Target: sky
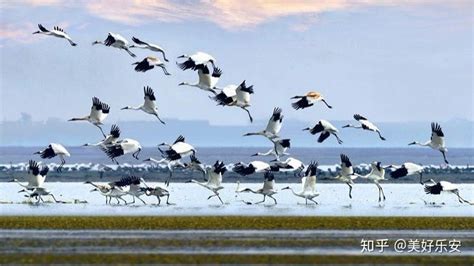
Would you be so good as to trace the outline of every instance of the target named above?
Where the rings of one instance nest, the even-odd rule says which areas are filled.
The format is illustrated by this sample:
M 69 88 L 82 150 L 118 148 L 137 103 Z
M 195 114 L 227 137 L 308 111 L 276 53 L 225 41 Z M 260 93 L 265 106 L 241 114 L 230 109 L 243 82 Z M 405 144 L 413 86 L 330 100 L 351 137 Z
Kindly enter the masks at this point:
M 88 114 L 92 97 L 96 96 L 111 106 L 111 113 L 106 122 L 156 119 L 141 112 L 121 111 L 121 107 L 141 104 L 144 85 L 154 88 L 161 117 L 185 120 L 206 120 L 215 125 L 244 125 L 249 123 L 246 113 L 241 109 L 216 106 L 203 91 L 191 87 L 177 86 L 182 81 L 197 82 L 197 73 L 178 69 L 175 64 L 177 56 L 202 51 L 212 54 L 223 71 L 219 87 L 246 81 L 255 88 L 250 109 L 255 119 L 267 119 L 275 106 L 281 107 L 286 118 L 306 121 L 351 119 L 354 113 L 359 113 L 375 121 L 393 122 L 414 121 L 445 121 L 455 119 L 473 119 L 474 110 L 473 69 L 473 1 L 346 1 L 342 0 L 324 1 L 225 1 L 177 1 L 149 0 L 116 2 L 104 0 L 91 1 L 35 0 L 11 1 L 0 0 L 0 120 L 15 120 L 20 118 L 22 112 L 31 114 L 33 120 L 64 119 Z M 119 49 L 91 45 L 92 41 L 105 39 L 108 32 L 118 33 L 131 40 L 132 36 L 158 44 L 165 49 L 170 60 L 167 67 L 172 76 L 165 76 L 160 69 L 142 73 L 135 72 L 131 64 L 154 53 L 146 50 L 133 50 L 138 55 L 135 59 Z M 291 107 L 290 97 L 303 94 L 312 90 L 321 92 L 334 108 L 329 110 L 322 105 L 296 112 Z M 73 48 L 64 40 L 31 34 L 39 23 L 49 28 L 58 25 L 63 27 L 79 45 Z

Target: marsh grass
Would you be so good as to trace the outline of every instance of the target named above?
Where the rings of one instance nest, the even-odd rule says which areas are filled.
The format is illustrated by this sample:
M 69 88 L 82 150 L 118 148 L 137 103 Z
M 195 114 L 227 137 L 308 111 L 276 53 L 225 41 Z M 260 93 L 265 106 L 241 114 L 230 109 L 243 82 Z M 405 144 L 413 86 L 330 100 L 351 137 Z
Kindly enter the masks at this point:
M 333 229 L 418 229 L 474 230 L 474 217 L 328 217 L 284 216 L 2 216 L 0 220 L 0 229 L 119 229 L 142 230 L 171 230 L 194 229 L 211 229 L 215 230 L 234 229 Z

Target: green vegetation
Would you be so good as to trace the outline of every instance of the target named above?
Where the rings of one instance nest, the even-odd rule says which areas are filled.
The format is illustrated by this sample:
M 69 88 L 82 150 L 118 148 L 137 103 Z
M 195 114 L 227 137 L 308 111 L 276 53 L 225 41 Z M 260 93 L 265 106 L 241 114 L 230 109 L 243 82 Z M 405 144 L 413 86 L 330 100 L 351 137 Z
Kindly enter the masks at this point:
M 472 265 L 474 258 L 467 256 L 454 256 L 450 257 L 430 256 L 336 256 L 304 255 L 192 255 L 174 254 L 170 255 L 158 254 L 115 254 L 106 256 L 99 254 L 76 255 L 48 254 L 25 254 L 17 255 L 3 254 L 0 258 L 0 263 L 4 264 L 8 263 L 31 264 L 47 264 L 53 262 L 61 264 L 93 263 L 104 264 L 144 264 L 157 263 L 164 264 L 191 263 L 196 264 L 200 263 L 215 264 L 225 263 L 242 264 L 315 264 L 360 264 L 364 263 L 383 264 L 416 264 L 439 265 Z
M 243 229 L 310 229 L 433 229 L 456 230 L 474 230 L 474 217 L 326 217 L 276 216 L 50 216 L 2 216 L 0 220 L 0 229 L 134 229 L 149 230 L 154 229 L 158 230 L 173 229 Z

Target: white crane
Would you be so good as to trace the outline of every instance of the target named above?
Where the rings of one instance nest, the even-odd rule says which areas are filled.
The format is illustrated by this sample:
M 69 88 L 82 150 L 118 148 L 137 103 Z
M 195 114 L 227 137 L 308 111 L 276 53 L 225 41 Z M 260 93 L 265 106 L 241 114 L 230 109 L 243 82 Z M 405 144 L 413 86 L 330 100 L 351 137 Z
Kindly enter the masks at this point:
M 154 187 L 156 188 L 147 187 L 145 191 L 145 194 L 148 196 L 156 196 L 158 202 L 157 206 L 161 204 L 161 197 L 167 197 L 166 204 L 169 205 L 174 205 L 173 203 L 169 203 L 169 198 L 170 194 L 168 190 L 159 186 Z
M 82 117 L 69 119 L 68 121 L 86 121 L 90 123 L 99 128 L 104 138 L 106 138 L 106 136 L 101 126 L 106 118 L 109 114 L 110 110 L 110 106 L 107 104 L 103 102 L 101 102 L 99 98 L 93 96 L 92 101 L 92 105 L 91 110 L 89 115 Z
M 313 106 L 316 102 L 321 101 L 329 108 L 331 109 L 332 107 L 326 101 L 322 95 L 318 92 L 311 91 L 306 94 L 307 95 L 301 96 L 295 96 L 290 99 L 300 99 L 292 104 L 292 106 L 295 110 L 302 109 Z
M 243 136 L 251 136 L 256 135 L 263 136 L 271 140 L 279 137 L 278 135 L 281 129 L 283 120 L 282 109 L 278 107 L 275 107 L 273 111 L 272 115 L 269 120 L 265 129 L 257 132 L 253 132 L 244 134 Z
M 384 167 L 381 166 L 381 162 L 376 161 L 371 163 L 371 171 L 369 174 L 365 175 L 360 175 L 356 174 L 361 178 L 365 178 L 371 181 L 377 186 L 379 194 L 379 197 L 378 201 L 381 202 L 383 195 L 383 199 L 385 202 L 386 198 L 383 189 L 379 183 L 381 181 L 387 180 L 385 178 L 385 171 Z
M 33 32 L 33 34 L 41 34 L 55 37 L 65 39 L 69 42 L 71 46 L 75 46 L 77 45 L 76 43 L 72 41 L 71 37 L 61 28 L 57 26 L 54 27 L 53 30 L 49 30 L 45 28 L 42 24 L 38 24 L 39 31 Z
M 354 185 L 353 179 L 354 181 L 358 176 L 354 171 L 352 165 L 352 164 L 348 156 L 344 154 L 340 155 L 341 162 L 340 167 L 341 165 L 341 170 L 338 176 L 334 178 L 338 180 L 345 183 L 349 186 L 349 196 L 352 200 L 352 196 L 351 194 L 352 190 L 352 186 Z
M 134 69 L 138 72 L 145 72 L 152 69 L 156 67 L 160 67 L 163 71 L 165 75 L 171 75 L 167 70 L 164 64 L 161 60 L 157 58 L 152 56 L 147 56 L 149 57 L 146 57 L 141 61 L 136 62 L 131 65 L 136 65 Z
M 132 57 L 136 57 L 136 55 L 132 53 L 129 49 L 129 44 L 127 40 L 122 36 L 120 34 L 109 32 L 107 38 L 103 41 L 94 41 L 91 45 L 101 44 L 106 46 L 113 47 L 124 50 Z
M 113 199 L 114 197 L 119 205 L 121 199 L 127 205 L 127 201 L 122 197 L 128 194 L 128 192 L 129 186 L 123 187 L 117 186 L 116 183 L 118 182 L 110 182 L 106 184 L 96 184 L 92 182 L 88 181 L 84 183 L 90 184 L 95 187 L 90 192 L 98 191 L 101 195 L 105 196 L 106 200 L 106 205 L 107 203 L 107 198 L 109 198 L 109 200 L 108 204 L 111 204 L 112 197 Z
M 44 159 L 49 159 L 53 158 L 57 156 L 61 159 L 61 163 L 57 169 L 58 172 L 61 172 L 63 166 L 66 162 L 64 158 L 65 157 L 70 157 L 70 154 L 64 146 L 60 144 L 56 143 L 50 143 L 46 148 L 33 154 L 40 154 L 40 157 Z
M 110 203 L 111 197 L 109 197 L 109 193 L 111 189 L 111 183 L 104 183 L 98 184 L 100 183 L 94 183 L 90 181 L 87 181 L 83 183 L 86 184 L 90 184 L 96 189 L 94 189 L 89 192 L 98 191 L 99 191 L 100 194 L 105 197 L 106 203 L 106 205 Z
M 114 123 L 111 127 L 110 132 L 104 139 L 97 143 L 87 143 L 82 146 L 92 146 L 96 147 L 98 146 L 105 147 L 114 144 L 119 140 L 120 134 L 121 132 L 119 127 L 115 124 Z
M 378 133 L 380 139 L 382 140 L 386 140 L 381 134 L 381 133 L 378 127 L 376 126 L 366 118 L 360 115 L 360 114 L 356 114 L 353 116 L 355 120 L 357 120 L 360 124 L 361 125 L 357 126 L 350 124 L 343 126 L 343 128 L 354 128 L 366 130 L 371 131 Z
M 313 162 L 312 161 L 306 170 L 305 175 L 301 180 L 302 187 L 302 191 L 296 192 L 290 187 L 289 186 L 282 189 L 283 190 L 290 189 L 294 196 L 300 197 L 305 199 L 305 204 L 307 205 L 308 204 L 308 200 L 314 202 L 315 204 L 319 204 L 312 198 L 319 196 L 319 192 L 316 192 L 316 181 L 317 177 L 316 176 L 318 163 Z
M 194 147 L 186 142 L 184 136 L 180 135 L 175 141 L 172 145 L 170 145 L 164 142 L 159 145 L 158 148 L 164 158 L 171 160 L 169 161 L 179 160 L 187 156 L 194 155 L 195 155 L 196 151 Z M 161 146 L 168 147 L 168 149 L 167 150 L 163 150 L 159 147 L 163 147 Z
M 418 174 L 420 178 L 420 184 L 423 184 L 422 179 L 424 168 L 420 165 L 414 163 L 408 162 L 406 162 L 401 165 L 391 165 L 386 168 L 391 168 L 393 171 L 389 174 L 392 178 L 396 179 L 407 176 Z
M 163 165 L 168 169 L 169 175 L 167 179 L 166 181 L 165 179 L 165 185 L 168 186 L 169 186 L 169 182 L 172 177 L 172 175 L 175 167 L 176 169 L 177 167 L 186 168 L 186 166 L 179 160 L 172 160 L 165 158 L 158 160 L 151 157 L 144 160 L 145 161 L 154 163 L 158 165 Z
M 274 162 L 271 166 L 271 171 L 278 172 L 295 172 L 295 175 L 298 174 L 304 169 L 305 165 L 299 160 L 295 158 L 291 157 L 290 157 L 283 161 L 278 161 Z
M 148 114 L 154 115 L 162 124 L 166 124 L 165 123 L 159 116 L 158 108 L 156 104 L 156 98 L 154 92 L 152 88 L 148 86 L 147 86 L 143 88 L 144 94 L 144 103 L 141 105 L 135 107 L 129 106 L 127 106 L 120 109 L 123 110 L 140 110 Z
M 164 61 L 166 62 L 170 61 L 166 58 L 165 52 L 163 48 L 155 44 L 149 43 L 141 40 L 135 37 L 132 37 L 132 41 L 138 45 L 132 45 L 128 47 L 131 48 L 136 48 L 147 49 L 151 51 L 158 52 L 162 53 Z
M 169 161 L 168 165 L 173 162 L 178 161 L 186 156 L 195 155 L 196 151 L 194 147 L 186 142 L 185 138 L 181 135 L 175 140 L 175 141 L 172 145 L 166 144 L 168 143 L 161 143 L 158 147 L 159 150 L 162 155 L 163 158 Z M 164 182 L 168 185 L 171 178 L 172 173 L 170 170 L 170 175 L 168 179 Z M 168 147 L 168 149 L 166 150 L 161 149 L 161 147 Z M 181 162 L 177 163 L 183 166 L 184 166 Z
M 148 187 L 145 182 L 143 178 L 140 178 L 132 175 L 132 176 L 125 177 L 118 181 L 114 182 L 114 186 L 117 186 L 122 188 L 128 186 L 129 188 L 125 191 L 128 195 L 132 196 L 133 201 L 129 203 L 134 205 L 135 201 L 135 198 L 138 198 L 142 203 L 146 205 L 146 202 L 142 199 L 139 197 L 145 194 L 146 190 Z
M 57 203 L 63 203 L 62 201 L 58 201 L 55 197 L 50 191 L 43 187 L 36 187 L 30 192 L 26 189 L 20 190 L 19 193 L 24 192 L 27 194 L 26 196 L 31 199 L 32 197 L 37 198 L 37 203 L 42 202 L 44 202 L 42 196 L 49 196 Z
M 250 95 L 254 93 L 253 86 L 247 87 L 244 80 L 239 86 L 233 85 L 229 85 L 223 88 L 223 90 L 218 94 L 210 98 L 216 101 L 218 105 L 225 106 L 233 106 L 238 107 L 246 111 L 248 115 L 251 123 L 253 119 L 250 112 L 247 108 L 250 107 Z
M 258 152 L 250 156 L 266 156 L 273 155 L 275 156 L 277 161 L 279 161 L 281 156 L 290 155 L 287 152 L 291 145 L 290 139 L 280 139 L 276 138 L 278 139 L 273 139 L 271 140 L 274 146 L 274 147 L 266 152 L 262 153 L 263 152 Z
M 445 164 L 449 164 L 449 163 L 446 158 L 446 154 L 447 150 L 444 139 L 444 134 L 441 127 L 438 123 L 431 123 L 431 132 L 432 130 L 431 138 L 430 140 L 423 143 L 416 141 L 408 144 L 411 145 L 427 146 L 442 153 L 444 160 Z
M 177 63 L 178 67 L 184 70 L 190 69 L 195 70 L 201 69 L 207 65 L 209 63 L 211 63 L 215 68 L 215 65 L 216 61 L 214 57 L 206 53 L 202 52 L 198 52 L 190 56 L 185 54 L 178 57 L 179 58 L 186 58 L 186 61 L 185 61 L 181 63 Z
M 117 164 L 119 164 L 116 158 L 126 154 L 132 154 L 132 155 L 135 159 L 139 160 L 138 155 L 141 151 L 142 147 L 138 141 L 133 139 L 127 138 L 124 139 L 119 141 L 114 144 L 105 147 L 101 147 L 101 150 L 105 152 L 108 157 L 114 162 Z
M 450 182 L 446 181 L 442 181 L 436 182 L 432 179 L 429 180 L 423 183 L 425 186 L 424 191 L 428 194 L 438 195 L 442 192 L 447 192 L 455 194 L 458 198 L 459 203 L 467 203 L 474 206 L 474 202 L 471 202 L 461 197 L 459 193 L 459 189 L 458 186 Z
M 28 190 L 32 190 L 38 187 L 43 187 L 44 181 L 45 183 L 46 176 L 49 170 L 48 166 L 43 166 L 40 171 L 40 169 L 39 165 L 36 161 L 32 160 L 29 160 L 28 175 L 27 181 L 28 183 L 26 185 L 22 184 L 16 179 L 11 180 L 11 182 L 15 182 L 17 183 L 24 188 Z
M 217 88 L 216 86 L 222 74 L 222 70 L 220 68 L 214 67 L 213 66 L 213 71 L 211 75 L 209 68 L 206 65 L 198 69 L 198 77 L 199 79 L 197 83 L 192 84 L 187 82 L 183 82 L 177 85 L 181 86 L 185 85 L 186 86 L 196 87 L 202 90 L 206 91 L 211 92 L 215 95 L 217 95 Z
M 278 192 L 274 189 L 275 183 L 275 179 L 273 173 L 272 173 L 268 171 L 264 173 L 264 183 L 262 188 L 257 190 L 249 189 L 251 188 L 245 188 L 241 190 L 239 190 L 240 183 L 238 180 L 237 185 L 236 193 L 249 192 L 256 194 L 260 194 L 263 195 L 263 200 L 259 202 L 254 203 L 256 204 L 263 203 L 266 199 L 267 196 L 273 199 L 275 204 L 277 204 L 277 200 L 272 196 Z M 247 204 L 252 204 L 252 203 L 244 201 Z
M 214 194 L 210 196 L 206 199 L 210 200 L 213 197 L 217 197 L 223 205 L 224 203 L 220 197 L 219 192 L 219 190 L 221 190 L 224 188 L 221 183 L 222 183 L 222 176 L 227 170 L 225 164 L 221 161 L 216 161 L 212 168 L 208 169 L 206 169 L 206 172 L 207 182 L 200 182 L 196 180 L 192 179 L 187 182 L 191 183 L 191 182 L 199 185 L 209 190 L 214 193 Z
M 250 175 L 254 173 L 265 172 L 263 171 L 268 171 L 272 168 L 271 167 L 268 163 L 261 161 L 252 161 L 248 164 L 245 164 L 241 162 L 238 163 L 233 166 L 232 171 L 240 175 L 245 176 Z
M 308 130 L 313 135 L 318 134 L 316 133 L 321 133 L 318 139 L 318 143 L 321 143 L 328 138 L 331 134 L 335 136 L 339 144 L 342 144 L 343 142 L 339 137 L 337 134 L 339 132 L 336 127 L 329 122 L 325 120 L 320 120 L 315 126 L 311 128 L 307 128 L 303 129 L 303 131 Z

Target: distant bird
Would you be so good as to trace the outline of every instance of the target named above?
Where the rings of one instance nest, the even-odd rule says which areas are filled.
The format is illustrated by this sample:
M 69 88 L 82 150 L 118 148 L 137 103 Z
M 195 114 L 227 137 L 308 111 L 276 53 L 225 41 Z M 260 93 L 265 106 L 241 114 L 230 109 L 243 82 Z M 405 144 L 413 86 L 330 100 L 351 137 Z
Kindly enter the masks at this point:
M 181 63 L 177 63 L 178 67 L 184 70 L 190 69 L 193 70 L 203 69 L 208 63 L 211 63 L 215 68 L 215 65 L 216 61 L 214 57 L 206 53 L 202 52 L 198 52 L 190 56 L 185 54 L 178 57 L 179 58 L 186 58 L 186 61 L 185 61 Z
M 241 162 L 238 163 L 233 166 L 232 171 L 242 176 L 245 176 L 260 172 L 269 171 L 271 168 L 269 164 L 265 162 L 261 161 L 252 161 L 248 164 L 245 164 Z
M 230 85 L 223 88 L 221 92 L 213 97 L 210 98 L 214 100 L 220 105 L 225 106 L 233 106 L 238 107 L 246 111 L 248 115 L 251 123 L 253 122 L 253 118 L 250 113 L 250 111 L 246 108 L 250 107 L 250 95 L 254 93 L 253 86 L 247 87 L 244 80 L 239 86 L 234 85 Z
M 146 205 L 146 202 L 142 199 L 139 197 L 145 194 L 146 190 L 148 187 L 145 182 L 143 178 L 141 178 L 131 175 L 133 176 L 128 176 L 123 178 L 118 181 L 114 182 L 113 186 L 124 187 L 128 186 L 129 187 L 126 191 L 127 194 L 132 196 L 133 200 L 134 201 L 129 203 L 131 204 L 135 203 L 135 198 L 138 198 L 142 203 Z
M 296 192 L 290 187 L 289 186 L 282 189 L 283 190 L 290 189 L 294 196 L 300 197 L 305 199 L 305 203 L 307 206 L 309 200 L 315 203 L 315 204 L 319 204 L 312 198 L 314 198 L 320 195 L 319 194 L 316 190 L 316 176 L 318 163 L 314 162 L 311 162 L 306 171 L 304 177 L 302 177 L 301 182 L 302 186 L 302 190 L 298 192 Z
M 467 203 L 471 205 L 474 205 L 474 203 L 467 200 L 463 198 L 459 195 L 459 190 L 458 186 L 450 182 L 446 181 L 442 181 L 436 182 L 432 179 L 431 179 L 426 182 L 424 182 L 425 187 L 424 189 L 427 194 L 439 195 L 442 192 L 449 192 L 454 194 L 458 197 L 458 201 L 461 203 Z M 430 184 L 425 184 L 428 183 Z
M 115 47 L 116 48 L 125 50 L 130 56 L 135 57 L 137 56 L 129 50 L 129 44 L 127 40 L 122 36 L 119 34 L 109 32 L 107 38 L 103 41 L 95 41 L 91 44 L 93 45 L 100 44 L 107 46 Z
M 133 139 L 127 138 L 124 139 L 119 141 L 118 141 L 114 144 L 105 147 L 101 147 L 101 149 L 111 160 L 117 164 L 119 164 L 116 158 L 126 154 L 132 154 L 132 155 L 135 159 L 139 160 L 138 155 L 141 151 L 142 147 L 138 141 Z
M 338 176 L 334 178 L 345 183 L 349 186 L 349 196 L 352 200 L 352 196 L 351 194 L 352 190 L 352 186 L 354 185 L 353 179 L 354 181 L 358 176 L 354 171 L 352 165 L 352 164 L 348 156 L 344 154 L 340 154 L 341 162 L 341 170 Z
M 294 172 L 295 174 L 296 175 L 301 173 L 305 166 L 301 161 L 295 158 L 291 157 L 290 157 L 283 161 L 277 161 L 273 163 L 270 167 L 271 171 L 278 172 Z
M 185 164 L 184 164 L 179 160 L 172 160 L 165 158 L 158 160 L 150 157 L 144 160 L 146 162 L 151 162 L 156 164 L 160 166 L 164 165 L 168 170 L 169 174 L 168 178 L 165 181 L 165 185 L 168 186 L 169 186 L 169 182 L 171 178 L 175 168 L 181 167 L 182 168 L 186 168 Z
M 409 162 L 406 162 L 399 166 L 397 165 L 391 165 L 387 167 L 395 170 L 390 173 L 391 178 L 397 179 L 403 177 L 412 175 L 419 174 L 420 180 L 420 184 L 423 184 L 422 180 L 423 172 L 424 168 L 420 165 Z
M 379 197 L 378 201 L 380 202 L 382 199 L 382 195 L 383 197 L 384 202 L 386 198 L 383 189 L 379 183 L 380 181 L 387 180 L 383 177 L 385 176 L 385 171 L 384 167 L 381 166 L 381 162 L 376 161 L 371 163 L 371 171 L 369 174 L 365 175 L 357 175 L 361 178 L 364 178 L 372 181 L 377 187 L 379 191 Z
M 155 52 L 159 52 L 162 53 L 164 61 L 166 62 L 170 61 L 166 58 L 165 52 L 163 48 L 155 44 L 145 42 L 135 37 L 132 37 L 132 41 L 136 43 L 138 45 L 132 45 L 128 48 L 136 48 L 147 49 Z
M 199 79 L 197 83 L 192 84 L 187 82 L 183 82 L 177 85 L 182 86 L 184 85 L 189 86 L 196 87 L 202 90 L 212 92 L 215 96 L 217 93 L 217 88 L 216 86 L 222 74 L 222 70 L 220 68 L 214 67 L 211 75 L 209 68 L 206 65 L 198 69 L 198 75 Z
M 227 170 L 225 164 L 221 161 L 216 161 L 212 168 L 210 169 L 206 169 L 207 182 L 203 182 L 203 183 L 193 179 L 187 182 L 190 182 L 195 183 L 215 193 L 207 198 L 208 200 L 213 197 L 217 197 L 223 205 L 224 203 L 220 197 L 219 193 L 218 191 L 224 188 L 221 183 L 222 183 L 222 176 Z
M 106 138 L 106 136 L 101 126 L 108 115 L 110 111 L 110 109 L 109 105 L 103 102 L 101 102 L 99 98 L 93 96 L 92 101 L 92 105 L 91 110 L 89 115 L 82 117 L 77 118 L 73 118 L 67 121 L 87 121 L 95 126 L 99 128 L 104 138 Z
M 203 173 L 205 181 L 209 181 L 206 178 L 206 168 L 204 164 L 194 155 L 191 155 L 190 158 L 190 162 L 188 163 L 184 163 L 184 168 L 192 170 L 195 170 L 200 172 Z
M 49 196 L 57 203 L 62 203 L 62 201 L 58 201 L 55 197 L 50 191 L 43 187 L 35 187 L 32 192 L 30 192 L 26 189 L 20 190 L 19 193 L 24 192 L 26 193 L 28 198 L 37 198 L 37 203 L 42 202 L 44 202 L 42 196 Z
M 61 159 L 61 163 L 57 169 L 58 172 L 61 172 L 63 166 L 66 162 L 64 158 L 65 157 L 70 157 L 70 154 L 64 146 L 60 144 L 56 143 L 50 143 L 45 149 L 34 153 L 35 154 L 40 154 L 40 157 L 44 159 L 49 159 L 57 156 Z
M 33 34 L 41 34 L 54 37 L 66 39 L 70 44 L 71 46 L 75 46 L 77 45 L 76 43 L 72 41 L 71 37 L 61 28 L 57 26 L 54 27 L 53 30 L 47 30 L 42 24 L 38 24 L 39 31 L 33 32 Z
M 321 133 L 318 139 L 318 143 L 321 143 L 328 138 L 331 134 L 335 136 L 339 144 L 342 144 L 343 142 L 339 137 L 337 134 L 339 132 L 335 126 L 334 126 L 329 122 L 325 120 L 320 120 L 314 127 L 310 128 L 309 127 L 302 130 L 309 130 L 312 135 L 314 135 L 318 133 Z
M 156 188 L 147 187 L 145 191 L 145 194 L 148 196 L 154 196 L 156 197 L 158 201 L 157 205 L 160 205 L 161 203 L 161 197 L 167 197 L 166 204 L 169 205 L 174 205 L 173 203 L 169 203 L 169 198 L 170 194 L 168 190 L 159 186 L 154 187 Z
M 161 60 L 157 58 L 152 56 L 147 56 L 149 57 L 146 57 L 141 61 L 136 62 L 131 65 L 136 65 L 134 69 L 138 72 L 145 72 L 154 68 L 155 67 L 160 67 L 163 71 L 165 75 L 171 75 L 167 70 L 164 64 Z
M 265 129 L 257 132 L 248 133 L 244 134 L 244 136 L 248 136 L 257 135 L 263 136 L 271 140 L 272 139 L 277 138 L 282 126 L 283 117 L 282 113 L 282 109 L 278 107 L 274 108 L 273 113 L 269 120 Z
M 349 127 L 356 128 L 360 128 L 364 130 L 372 131 L 378 133 L 380 139 L 383 140 L 387 140 L 383 137 L 382 137 L 381 133 L 377 126 L 376 126 L 366 118 L 358 114 L 353 115 L 354 119 L 360 122 L 360 124 L 359 126 L 355 126 L 351 124 L 350 124 L 343 126 L 343 128 L 347 128 Z
M 315 102 L 321 101 L 329 108 L 333 108 L 326 101 L 322 95 L 318 92 L 311 91 L 306 94 L 307 95 L 301 96 L 295 96 L 290 99 L 300 99 L 292 104 L 292 107 L 297 110 L 302 109 L 313 106 Z
M 143 104 L 136 107 L 128 106 L 122 108 L 121 110 L 140 110 L 146 113 L 156 116 L 159 121 L 163 124 L 165 124 L 166 123 L 160 119 L 158 112 L 158 108 L 156 105 L 156 98 L 154 92 L 152 88 L 148 86 L 147 86 L 143 88 L 144 94 L 144 102 Z
M 239 190 L 240 181 L 237 182 L 238 186 L 237 185 L 236 193 L 249 192 L 256 194 L 260 194 L 264 197 L 262 201 L 254 203 L 256 204 L 263 203 L 265 200 L 267 196 L 273 199 L 275 204 L 277 204 L 277 200 L 272 196 L 278 192 L 274 189 L 275 183 L 275 179 L 273 173 L 272 173 L 268 171 L 264 173 L 264 181 L 263 188 L 257 190 L 253 190 L 249 188 L 245 188 L 241 190 Z M 251 204 L 250 202 L 246 202 L 244 203 Z
M 98 146 L 105 147 L 114 144 L 119 140 L 120 134 L 121 132 L 119 127 L 115 124 L 114 123 L 111 127 L 110 132 L 104 139 L 97 143 L 87 143 L 82 146 Z
M 288 155 L 287 151 L 290 147 L 291 146 L 290 139 L 280 139 L 276 138 L 278 139 L 273 139 L 271 140 L 274 146 L 273 148 L 268 151 L 264 153 L 258 152 L 252 155 L 253 156 L 264 156 L 273 155 L 275 156 L 277 161 L 279 161 L 280 157 Z
M 431 123 L 431 132 L 432 130 L 431 138 L 430 140 L 425 142 L 426 143 L 422 143 L 415 141 L 407 145 L 412 145 L 427 146 L 442 153 L 444 160 L 445 164 L 449 164 L 449 163 L 446 158 L 446 155 L 447 149 L 445 146 L 444 138 L 444 134 L 441 127 L 438 123 Z
M 11 180 L 11 182 L 15 182 L 19 184 L 21 186 L 28 190 L 32 190 L 38 187 L 43 187 L 44 181 L 45 183 L 46 176 L 49 170 L 48 166 L 44 166 L 40 169 L 39 165 L 36 161 L 32 160 L 29 160 L 27 184 L 26 185 L 22 184 L 16 179 Z

